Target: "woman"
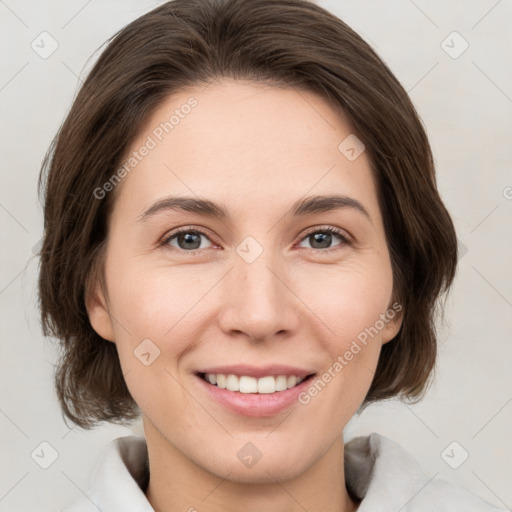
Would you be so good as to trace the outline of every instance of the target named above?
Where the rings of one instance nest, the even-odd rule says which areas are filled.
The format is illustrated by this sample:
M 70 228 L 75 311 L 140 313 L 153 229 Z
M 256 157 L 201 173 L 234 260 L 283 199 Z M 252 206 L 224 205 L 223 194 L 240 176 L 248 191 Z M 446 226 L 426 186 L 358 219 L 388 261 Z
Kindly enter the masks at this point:
M 342 21 L 316 5 L 302 0 L 173 0 L 136 20 L 115 35 L 87 78 L 44 163 L 40 184 L 45 193 L 45 227 L 39 286 L 44 331 L 61 339 L 63 352 L 55 378 L 57 393 L 66 417 L 85 429 L 104 421 L 125 424 L 142 415 L 145 437 L 130 436 L 114 440 L 97 467 L 89 494 L 66 511 L 184 510 L 347 511 L 408 510 L 497 510 L 478 497 L 445 481 L 429 480 L 398 444 L 376 433 L 344 444 L 342 431 L 352 416 L 373 402 L 397 396 L 412 400 L 423 397 L 437 357 L 434 318 L 439 299 L 449 290 L 456 270 L 457 248 L 454 226 L 437 190 L 431 149 L 417 114 L 402 86 L 370 47 Z

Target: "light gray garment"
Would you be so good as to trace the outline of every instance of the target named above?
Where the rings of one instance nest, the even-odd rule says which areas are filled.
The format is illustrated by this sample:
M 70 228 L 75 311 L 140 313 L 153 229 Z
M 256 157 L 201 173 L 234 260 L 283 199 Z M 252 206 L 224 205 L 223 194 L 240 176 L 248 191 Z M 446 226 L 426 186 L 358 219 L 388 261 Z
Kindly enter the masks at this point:
M 347 487 L 351 493 L 362 500 L 357 510 L 362 512 L 506 512 L 497 508 L 460 486 L 443 480 L 427 477 L 412 456 L 391 439 L 377 433 L 366 436 L 357 437 L 345 444 L 345 475 Z M 150 512 L 154 511 L 144 494 L 149 478 L 149 465 L 145 438 L 141 436 L 125 436 L 113 440 L 107 447 L 95 469 L 87 495 L 61 512 Z

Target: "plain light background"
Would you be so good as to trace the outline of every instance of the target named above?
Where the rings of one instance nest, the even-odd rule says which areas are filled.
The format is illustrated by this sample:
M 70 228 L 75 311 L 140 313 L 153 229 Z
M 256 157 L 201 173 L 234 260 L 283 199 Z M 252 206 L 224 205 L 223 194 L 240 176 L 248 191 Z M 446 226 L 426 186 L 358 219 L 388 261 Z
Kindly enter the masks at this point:
M 421 403 L 409 406 L 393 400 L 370 407 L 361 417 L 354 418 L 345 430 L 345 440 L 376 431 L 397 441 L 414 456 L 429 477 L 442 478 L 461 485 L 498 507 L 512 508 L 512 345 L 511 341 L 512 321 L 512 156 L 511 149 L 512 91 L 512 2 L 508 0 L 448 1 L 376 0 L 322 0 L 317 3 L 333 12 L 363 36 L 392 69 L 411 97 L 427 129 L 436 158 L 439 189 L 455 222 L 461 249 L 457 278 L 446 309 L 447 324 L 439 327 L 439 355 L 435 383 Z M 162 2 L 143 0 L 109 1 L 90 0 L 56 1 L 0 0 L 0 68 L 1 170 L 0 209 L 1 265 L 0 275 L 1 363 L 0 427 L 2 441 L 0 511 L 58 511 L 87 491 L 91 472 L 108 442 L 117 437 L 142 432 L 139 424 L 132 429 L 107 424 L 89 432 L 65 426 L 53 389 L 54 343 L 41 335 L 37 304 L 38 243 L 42 235 L 42 209 L 37 197 L 36 184 L 43 155 L 68 111 L 81 81 L 97 57 L 87 60 L 117 30 Z M 49 52 L 53 38 L 58 46 L 50 56 L 40 56 L 30 44 L 42 46 Z

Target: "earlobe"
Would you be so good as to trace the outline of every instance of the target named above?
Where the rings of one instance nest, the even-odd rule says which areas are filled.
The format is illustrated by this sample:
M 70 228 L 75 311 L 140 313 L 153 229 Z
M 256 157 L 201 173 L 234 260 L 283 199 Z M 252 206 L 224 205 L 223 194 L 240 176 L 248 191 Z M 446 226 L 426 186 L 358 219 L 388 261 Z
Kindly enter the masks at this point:
M 400 330 L 402 325 L 403 315 L 401 314 L 388 322 L 384 328 L 383 332 L 382 341 L 382 345 L 392 340 L 396 337 L 396 336 Z
M 115 338 L 107 302 L 101 286 L 98 283 L 86 299 L 86 306 L 90 322 L 94 330 L 104 339 L 114 342 Z

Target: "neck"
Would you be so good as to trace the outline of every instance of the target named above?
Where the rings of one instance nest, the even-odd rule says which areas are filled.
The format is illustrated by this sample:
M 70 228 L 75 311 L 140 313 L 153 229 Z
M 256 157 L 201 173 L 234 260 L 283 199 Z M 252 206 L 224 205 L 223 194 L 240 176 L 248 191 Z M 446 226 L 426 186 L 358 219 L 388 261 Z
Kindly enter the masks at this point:
M 268 471 L 258 482 L 240 482 L 220 469 L 218 475 L 207 470 L 187 457 L 168 441 L 154 426 L 145 424 L 146 439 L 148 448 L 150 475 L 146 496 L 156 512 L 174 512 L 178 510 L 190 512 L 205 510 L 212 512 L 234 512 L 242 510 L 246 512 L 304 512 L 354 512 L 357 508 L 357 502 L 353 501 L 346 489 L 344 470 L 344 447 L 342 435 L 335 441 L 324 455 L 304 472 L 293 478 L 283 479 L 277 467 L 273 473 Z

